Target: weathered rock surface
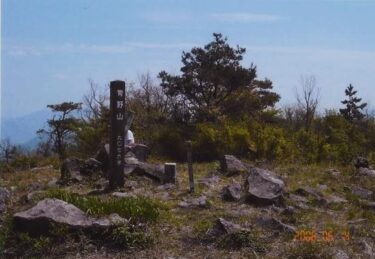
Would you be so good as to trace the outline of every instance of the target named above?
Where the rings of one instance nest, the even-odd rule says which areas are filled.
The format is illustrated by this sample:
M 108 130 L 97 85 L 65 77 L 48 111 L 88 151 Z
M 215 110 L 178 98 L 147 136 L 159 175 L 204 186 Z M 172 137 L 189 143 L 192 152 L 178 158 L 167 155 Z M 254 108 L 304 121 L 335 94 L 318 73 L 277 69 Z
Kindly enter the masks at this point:
M 262 227 L 274 230 L 281 231 L 279 232 L 295 233 L 297 229 L 296 228 L 296 227 L 286 224 L 277 219 L 270 216 L 263 216 L 259 218 L 258 218 L 256 222 L 256 224 Z
M 260 205 L 268 205 L 277 202 L 279 202 L 282 195 L 283 194 L 284 182 L 276 176 L 273 172 L 258 168 L 254 167 L 249 169 L 249 172 L 247 176 L 245 184 L 247 199 L 248 201 L 256 203 Z
M 9 190 L 5 189 L 7 188 L 0 187 L 0 214 L 6 211 L 6 204 L 9 200 L 10 198 L 10 194 Z
M 333 255 L 333 259 L 350 259 L 350 258 L 343 250 L 339 249 L 340 250 L 334 251 Z
M 121 222 L 126 224 L 126 220 L 117 215 L 113 215 L 108 218 L 102 218 L 98 219 L 87 216 L 83 211 L 73 205 L 61 200 L 48 198 L 39 202 L 33 207 L 28 210 L 14 214 L 13 217 L 15 230 L 26 231 L 32 233 L 43 233 L 47 231 L 50 223 L 61 224 L 76 229 L 84 229 L 88 230 L 93 229 L 105 229 Z
M 363 176 L 374 177 L 375 177 L 375 170 L 367 168 L 364 168 L 362 167 L 358 169 L 359 174 Z
M 207 235 L 212 237 L 216 237 L 227 234 L 232 234 L 237 233 L 243 231 L 248 231 L 248 229 L 244 228 L 239 225 L 232 222 L 226 220 L 222 218 L 220 218 L 216 220 L 214 225 L 207 233 Z
M 79 174 L 81 163 L 82 165 L 83 161 L 79 159 L 75 158 L 68 158 L 64 160 L 61 167 L 61 172 L 60 181 L 63 182 L 71 181 L 72 175 L 76 176 L 78 171 L 78 175 Z
M 179 202 L 178 205 L 179 207 L 186 208 L 206 208 L 208 205 L 206 196 L 201 196 L 197 198 L 183 198 L 183 201 Z
M 241 195 L 242 189 L 241 185 L 238 183 L 233 183 L 228 185 L 223 188 L 221 193 L 224 200 L 231 201 L 237 201 L 241 199 Z
M 127 154 L 128 155 L 135 157 L 138 161 L 143 162 L 147 161 L 148 157 L 150 153 L 150 150 L 148 146 L 141 144 L 132 144 L 134 145 L 124 147 Z
M 250 166 L 242 162 L 234 156 L 232 155 L 224 155 L 223 159 L 220 162 L 220 170 L 223 174 L 227 176 L 232 176 L 241 173 L 247 172 Z
M 175 177 L 169 174 L 165 174 L 165 169 L 163 164 L 153 164 L 141 162 L 139 162 L 130 173 L 130 174 L 134 174 L 143 175 L 162 183 L 175 183 Z

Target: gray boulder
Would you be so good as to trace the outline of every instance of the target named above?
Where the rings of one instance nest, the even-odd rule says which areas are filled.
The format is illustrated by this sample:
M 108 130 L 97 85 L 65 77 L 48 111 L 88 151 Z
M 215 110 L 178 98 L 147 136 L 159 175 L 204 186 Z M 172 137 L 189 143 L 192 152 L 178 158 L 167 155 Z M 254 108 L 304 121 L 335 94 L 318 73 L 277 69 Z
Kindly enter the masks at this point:
M 217 237 L 223 235 L 230 234 L 234 234 L 243 231 L 248 231 L 248 229 L 243 228 L 239 225 L 232 222 L 226 220 L 222 218 L 220 218 L 216 220 L 214 225 L 209 231 L 208 229 L 207 235 L 213 237 Z
M 0 214 L 6 211 L 6 204 L 9 200 L 10 198 L 10 194 L 9 190 L 5 189 L 7 188 L 0 187 Z
M 366 158 L 362 157 L 358 156 L 360 157 L 355 158 L 353 162 L 354 165 L 357 169 L 362 168 L 368 168 L 369 166 L 369 162 Z
M 242 188 L 240 184 L 238 183 L 233 183 L 226 186 L 222 189 L 222 197 L 224 200 L 231 201 L 236 201 L 240 200 L 241 196 Z
M 247 172 L 249 165 L 246 164 L 242 162 L 234 156 L 232 155 L 224 155 L 223 159 L 220 162 L 220 170 L 223 174 L 227 176 L 231 176 L 242 173 Z
M 258 218 L 256 222 L 256 224 L 264 228 L 267 228 L 272 230 L 276 230 L 281 232 L 294 233 L 297 231 L 296 227 L 289 225 L 284 223 L 279 220 L 269 216 L 263 216 L 259 218 Z
M 97 219 L 89 216 L 81 210 L 73 205 L 58 199 L 52 199 L 48 198 L 39 202 L 33 207 L 28 210 L 16 213 L 13 216 L 15 230 L 24 231 L 31 233 L 46 233 L 51 223 L 67 226 L 73 229 L 91 230 L 100 229 L 106 229 L 120 223 L 124 223 L 128 222 L 117 215 L 113 215 L 107 218 L 103 218 Z
M 201 197 L 193 198 L 183 198 L 183 201 L 179 202 L 178 205 L 179 207 L 184 208 L 207 208 L 208 206 L 208 204 L 206 196 L 199 196 Z
M 363 176 L 371 177 L 375 177 L 375 170 L 368 168 L 366 168 L 362 167 L 358 169 L 359 174 Z
M 246 178 L 245 186 L 247 198 L 248 201 L 262 205 L 267 205 L 279 202 L 283 193 L 283 189 L 285 185 L 283 181 L 274 174 L 273 172 L 258 168 L 254 167 L 250 168 L 249 172 Z

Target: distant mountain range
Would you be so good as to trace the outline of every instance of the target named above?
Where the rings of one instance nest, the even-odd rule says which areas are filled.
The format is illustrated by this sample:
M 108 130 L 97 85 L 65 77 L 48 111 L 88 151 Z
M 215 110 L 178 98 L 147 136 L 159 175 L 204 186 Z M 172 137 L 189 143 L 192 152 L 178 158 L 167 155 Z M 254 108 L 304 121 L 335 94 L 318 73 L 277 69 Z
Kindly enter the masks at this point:
M 36 132 L 37 130 L 45 127 L 48 119 L 52 117 L 52 113 L 47 109 L 31 113 L 27 115 L 15 118 L 2 118 L 1 125 L 1 134 L 0 139 L 9 138 L 12 144 L 20 145 L 26 148 L 35 148 L 38 142 L 38 138 Z

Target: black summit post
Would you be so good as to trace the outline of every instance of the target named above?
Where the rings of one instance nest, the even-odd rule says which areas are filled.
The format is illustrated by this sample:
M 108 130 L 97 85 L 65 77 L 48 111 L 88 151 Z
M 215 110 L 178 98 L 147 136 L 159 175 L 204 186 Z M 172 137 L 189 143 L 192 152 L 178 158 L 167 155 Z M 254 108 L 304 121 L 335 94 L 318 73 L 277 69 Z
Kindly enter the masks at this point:
M 110 188 L 114 189 L 117 187 L 122 187 L 124 184 L 124 175 L 123 171 L 124 167 L 124 157 L 125 153 L 124 142 L 125 134 L 124 130 L 125 122 L 125 82 L 118 80 L 116 81 L 111 81 L 110 84 L 110 133 L 109 135 L 110 139 L 109 143 L 110 163 L 109 180 Z

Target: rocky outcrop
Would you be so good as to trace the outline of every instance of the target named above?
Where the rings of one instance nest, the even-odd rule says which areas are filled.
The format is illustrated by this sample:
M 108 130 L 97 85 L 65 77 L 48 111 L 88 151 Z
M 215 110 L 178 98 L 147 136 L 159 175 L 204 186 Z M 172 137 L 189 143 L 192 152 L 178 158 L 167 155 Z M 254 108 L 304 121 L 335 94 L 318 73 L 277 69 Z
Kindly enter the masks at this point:
M 6 205 L 10 198 L 10 194 L 9 190 L 5 189 L 7 188 L 0 187 L 0 214 L 4 213 L 6 210 Z
M 207 232 L 207 235 L 211 237 L 217 237 L 223 235 L 230 234 L 234 234 L 243 231 L 249 231 L 239 225 L 232 222 L 226 220 L 222 218 L 220 218 L 216 220 L 213 227 Z
M 246 196 L 248 201 L 261 205 L 267 205 L 279 202 L 281 197 L 283 193 L 283 189 L 285 185 L 283 181 L 274 174 L 273 172 L 258 168 L 254 167 L 249 169 L 248 176 L 247 174 L 245 185 Z
M 25 231 L 36 234 L 46 233 L 51 224 L 52 223 L 67 226 L 73 229 L 91 230 L 100 229 L 107 229 L 118 224 L 126 224 L 127 220 L 120 217 L 115 213 L 107 218 L 103 218 L 97 219 L 89 216 L 81 210 L 73 205 L 58 199 L 52 199 L 48 198 L 39 202 L 33 207 L 28 210 L 14 214 L 13 217 L 15 230 Z
M 368 168 L 362 168 L 364 167 L 358 169 L 359 175 L 364 176 L 371 177 L 375 177 L 375 170 Z
M 237 201 L 241 199 L 241 195 L 242 189 L 241 185 L 238 183 L 233 183 L 226 186 L 222 189 L 221 194 L 223 199 L 229 201 Z
M 234 156 L 232 155 L 224 155 L 224 156 L 220 162 L 220 172 L 227 176 L 232 176 L 238 174 L 247 172 L 250 166 L 242 162 Z
M 184 208 L 207 208 L 208 206 L 208 204 L 206 196 L 199 196 L 201 197 L 193 198 L 183 198 L 183 201 L 179 202 L 178 205 L 179 207 Z

